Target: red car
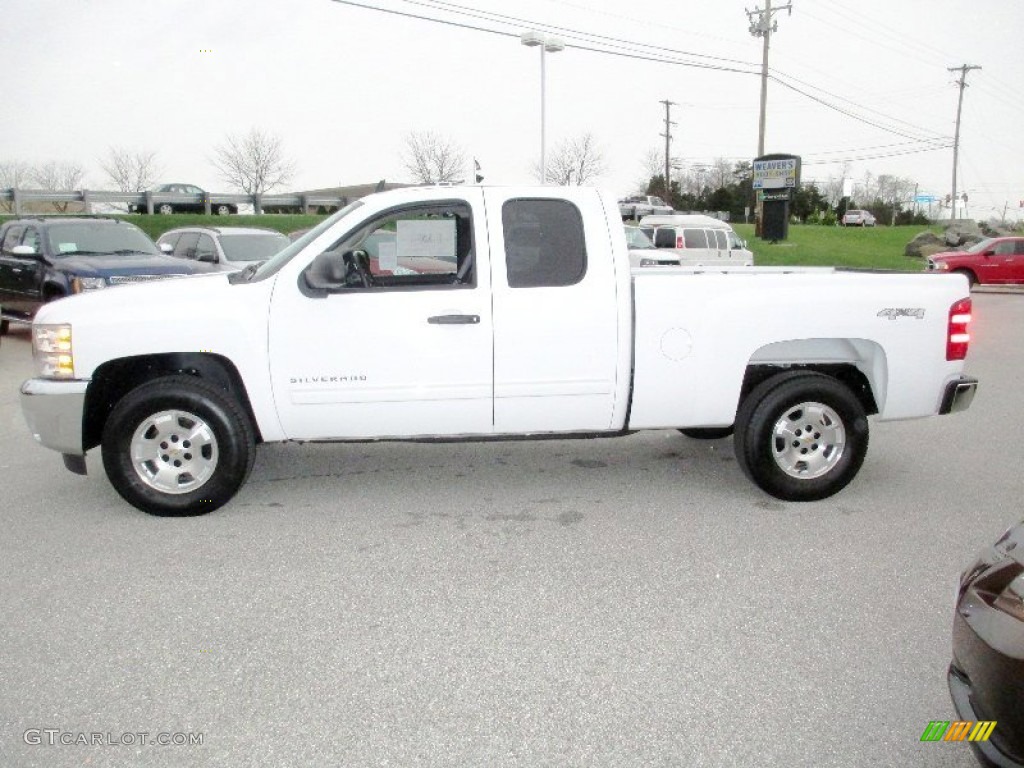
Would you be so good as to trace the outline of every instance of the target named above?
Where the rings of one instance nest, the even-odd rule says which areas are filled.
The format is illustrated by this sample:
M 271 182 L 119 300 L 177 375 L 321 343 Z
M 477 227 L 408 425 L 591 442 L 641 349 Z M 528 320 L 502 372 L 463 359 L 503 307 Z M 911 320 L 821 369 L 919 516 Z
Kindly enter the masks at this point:
M 967 277 L 971 285 L 982 284 L 1024 283 L 1024 237 L 1000 237 L 986 239 L 963 251 L 952 251 L 933 254 L 928 259 L 928 270 L 946 271 L 963 274 Z

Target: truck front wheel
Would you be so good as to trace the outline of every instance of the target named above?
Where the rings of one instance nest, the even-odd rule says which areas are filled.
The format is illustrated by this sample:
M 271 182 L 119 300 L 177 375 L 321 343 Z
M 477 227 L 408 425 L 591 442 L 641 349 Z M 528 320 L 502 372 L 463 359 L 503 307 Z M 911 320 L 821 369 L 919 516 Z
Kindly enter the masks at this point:
M 789 501 L 813 501 L 831 496 L 846 486 L 859 471 L 867 451 L 869 431 L 867 418 L 862 404 L 846 385 L 831 377 L 816 373 L 792 372 L 773 377 L 761 383 L 745 399 L 737 414 L 734 448 L 737 459 L 745 473 L 763 490 L 778 498 Z
M 233 398 L 207 382 L 194 376 L 176 375 L 161 378 L 145 383 L 128 393 L 114 406 L 103 430 L 102 455 L 105 471 L 112 485 L 125 500 L 142 511 L 159 516 L 181 516 L 200 515 L 215 510 L 230 500 L 248 477 L 255 458 L 255 438 L 247 416 Z

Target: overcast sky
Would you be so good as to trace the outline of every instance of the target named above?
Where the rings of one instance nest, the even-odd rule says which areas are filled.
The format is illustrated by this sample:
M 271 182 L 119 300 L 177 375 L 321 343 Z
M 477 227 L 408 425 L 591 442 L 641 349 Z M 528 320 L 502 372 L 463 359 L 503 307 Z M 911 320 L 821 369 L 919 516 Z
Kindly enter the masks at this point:
M 608 169 L 598 183 L 622 195 L 633 191 L 644 174 L 644 155 L 663 146 L 664 98 L 675 102 L 672 155 L 683 165 L 751 159 L 757 150 L 761 41 L 750 35 L 744 0 L 661 0 L 654 2 L 588 0 L 359 0 L 355 3 L 492 30 L 487 32 L 321 0 L 4 0 L 0 39 L 3 79 L 0 119 L 0 161 L 70 160 L 84 165 L 89 188 L 110 188 L 98 164 L 109 146 L 158 152 L 162 181 L 191 182 L 215 191 L 228 191 L 209 158 L 226 135 L 258 127 L 278 134 L 298 170 L 287 191 L 408 178 L 402 159 L 408 132 L 429 130 L 450 138 L 480 162 L 488 184 L 531 183 L 540 143 L 540 49 L 521 46 L 517 33 L 530 28 L 560 37 L 568 48 L 547 58 L 547 130 L 549 153 L 564 139 L 591 132 L 601 149 Z M 848 175 L 859 181 L 866 172 L 911 177 L 925 194 L 950 192 L 957 88 L 949 67 L 981 65 L 966 78 L 958 189 L 969 194 L 971 216 L 1023 215 L 1024 194 L 1024 3 L 1020 0 L 793 0 L 792 14 L 779 13 L 769 67 L 791 87 L 769 82 L 766 151 L 802 155 L 805 181 Z

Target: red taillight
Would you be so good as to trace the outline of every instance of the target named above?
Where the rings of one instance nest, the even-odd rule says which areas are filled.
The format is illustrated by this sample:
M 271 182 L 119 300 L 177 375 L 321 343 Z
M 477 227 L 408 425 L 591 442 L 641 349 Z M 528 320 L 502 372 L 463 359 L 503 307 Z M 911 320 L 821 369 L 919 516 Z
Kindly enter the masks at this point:
M 683 236 L 677 234 L 676 241 L 676 249 L 681 249 L 685 248 L 685 244 Z
M 971 319 L 972 303 L 970 297 L 955 302 L 950 308 L 947 335 L 946 359 L 950 361 L 955 360 L 962 360 L 966 357 L 970 340 L 969 327 Z

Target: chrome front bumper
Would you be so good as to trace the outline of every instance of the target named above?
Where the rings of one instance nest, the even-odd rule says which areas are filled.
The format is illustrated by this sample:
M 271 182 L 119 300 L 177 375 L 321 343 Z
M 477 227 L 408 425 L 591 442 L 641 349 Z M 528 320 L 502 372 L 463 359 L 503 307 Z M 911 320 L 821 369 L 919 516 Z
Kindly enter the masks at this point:
M 76 380 L 62 381 L 43 379 L 29 379 L 23 383 L 20 392 L 20 401 L 24 417 L 33 436 L 40 444 L 66 455 L 83 456 L 83 417 L 86 392 L 89 382 Z

